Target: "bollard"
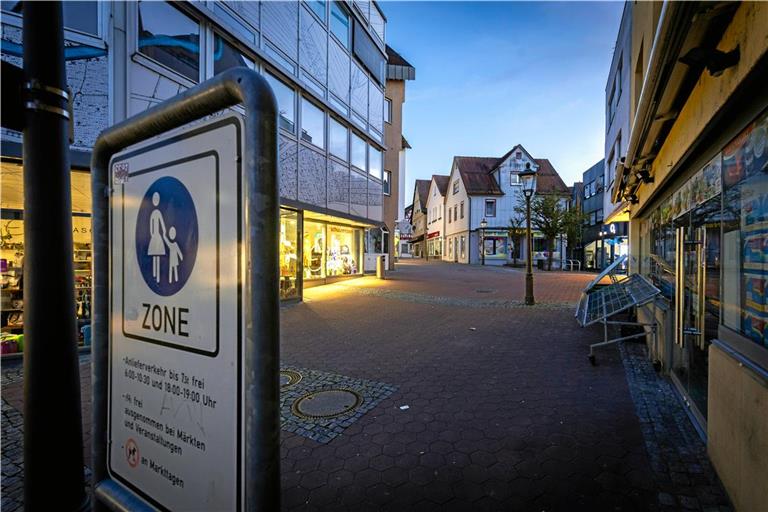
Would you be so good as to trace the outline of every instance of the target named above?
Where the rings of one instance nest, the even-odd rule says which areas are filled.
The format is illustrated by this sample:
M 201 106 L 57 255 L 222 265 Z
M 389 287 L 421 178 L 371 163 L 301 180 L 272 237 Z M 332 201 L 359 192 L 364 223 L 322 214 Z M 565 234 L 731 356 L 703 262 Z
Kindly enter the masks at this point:
M 386 257 L 385 255 L 381 255 L 377 257 L 376 272 L 376 277 L 379 279 L 385 279 Z

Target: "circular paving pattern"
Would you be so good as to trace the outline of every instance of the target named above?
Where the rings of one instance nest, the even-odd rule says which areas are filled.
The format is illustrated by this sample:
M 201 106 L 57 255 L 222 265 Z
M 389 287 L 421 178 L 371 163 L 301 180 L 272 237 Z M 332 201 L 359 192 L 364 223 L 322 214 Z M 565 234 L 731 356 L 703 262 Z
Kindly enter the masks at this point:
M 302 375 L 298 372 L 291 370 L 280 370 L 280 388 L 286 388 L 292 386 L 296 384 L 302 380 Z
M 362 404 L 362 396 L 355 392 L 347 389 L 333 389 L 327 390 L 312 392 L 301 397 L 294 402 L 292 408 L 293 413 L 304 418 L 329 418 L 336 417 L 354 410 Z

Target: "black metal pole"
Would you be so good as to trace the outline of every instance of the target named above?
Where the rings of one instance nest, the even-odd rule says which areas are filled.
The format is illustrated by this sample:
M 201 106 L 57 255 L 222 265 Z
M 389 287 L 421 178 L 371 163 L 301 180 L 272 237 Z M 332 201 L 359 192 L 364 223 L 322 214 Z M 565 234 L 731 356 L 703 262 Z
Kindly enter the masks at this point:
M 62 3 L 58 2 L 23 2 L 23 37 L 25 124 L 23 136 L 25 253 L 24 258 L 24 447 L 24 506 L 29 511 L 50 509 L 53 499 L 57 510 L 68 511 L 80 510 L 88 505 L 84 488 L 82 431 L 79 368 L 78 364 L 73 259 L 72 218 L 68 138 L 69 119 L 64 54 Z
M 484 249 L 485 235 L 485 230 L 486 229 L 482 228 L 481 239 L 481 260 L 483 267 L 485 264 L 485 253 Z
M 526 194 L 526 213 L 527 235 L 527 261 L 526 284 L 525 305 L 534 305 L 535 303 L 533 292 L 532 256 L 532 249 L 531 216 L 531 198 Z

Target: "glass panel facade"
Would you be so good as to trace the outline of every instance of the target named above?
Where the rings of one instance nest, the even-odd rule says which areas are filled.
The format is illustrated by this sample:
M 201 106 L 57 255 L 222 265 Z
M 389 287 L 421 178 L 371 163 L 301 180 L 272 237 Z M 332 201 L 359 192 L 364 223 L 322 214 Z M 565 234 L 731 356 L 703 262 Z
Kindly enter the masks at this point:
M 165 2 L 153 2 L 141 1 L 138 7 L 138 29 L 139 33 L 138 50 L 143 54 L 159 62 L 195 82 L 199 81 L 200 57 L 200 39 L 199 26 L 196 22 Z
M 280 216 L 280 299 L 291 299 L 299 297 L 299 254 L 298 231 L 298 214 L 296 211 L 281 209 Z
M 272 88 L 278 103 L 279 115 L 279 124 L 281 128 L 295 134 L 295 102 L 296 94 L 294 90 L 278 79 L 269 73 L 264 73 L 264 77 Z
M 311 8 L 314 13 L 324 22 L 326 18 L 326 2 L 322 0 L 305 0 L 307 5 Z
M 369 173 L 376 178 L 381 179 L 382 167 L 382 152 L 374 147 L 369 145 Z
M 305 99 L 302 100 L 301 139 L 314 145 L 321 148 L 325 148 L 324 128 L 325 114 L 326 113 Z
M 351 164 L 364 172 L 368 169 L 366 164 L 367 160 L 366 156 L 367 146 L 364 140 L 353 132 L 351 135 Z
M 305 221 L 304 225 L 303 248 L 304 278 L 309 279 L 322 278 L 326 277 L 326 225 L 318 222 Z
M 347 9 L 337 1 L 333 1 L 331 5 L 331 31 L 345 47 L 349 49 L 351 45 L 350 44 L 350 15 Z
M 331 154 L 345 161 L 348 161 L 348 130 L 346 126 L 338 122 L 334 119 L 330 118 L 329 134 L 330 142 L 329 149 Z
M 318 80 L 321 84 L 325 84 L 327 79 L 327 35 L 325 27 L 316 18 L 305 9 L 301 9 L 300 57 L 300 62 L 302 67 L 313 77 Z M 322 2 L 311 2 L 310 5 L 316 5 Z
M 329 224 L 327 227 L 328 235 L 327 270 L 327 276 L 354 275 L 358 274 L 362 272 L 360 243 L 360 229 L 345 226 L 341 226 Z
M 214 69 L 214 74 L 218 74 L 233 67 L 244 66 L 254 70 L 255 65 L 253 61 L 245 56 L 218 34 L 214 35 L 214 53 L 213 57 Z
M 357 113 L 365 119 L 368 113 L 368 87 L 369 81 L 367 76 L 360 66 L 353 62 L 352 64 L 351 81 L 351 106 Z
M 331 92 L 342 101 L 347 104 L 349 103 L 350 77 L 350 57 L 342 47 L 336 42 L 331 40 L 329 48 L 329 74 L 328 85 Z

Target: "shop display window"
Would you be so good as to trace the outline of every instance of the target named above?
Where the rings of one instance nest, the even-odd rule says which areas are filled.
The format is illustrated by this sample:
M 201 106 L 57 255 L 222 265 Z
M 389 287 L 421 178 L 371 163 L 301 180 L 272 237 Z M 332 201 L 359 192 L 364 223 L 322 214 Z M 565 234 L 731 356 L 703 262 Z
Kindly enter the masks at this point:
M 280 299 L 293 299 L 299 297 L 299 255 L 298 232 L 298 213 L 294 211 L 290 210 L 281 209 L 280 222 Z
M 328 237 L 328 243 L 326 265 L 328 277 L 334 276 L 351 275 L 355 275 L 361 273 L 362 269 L 360 263 L 360 230 L 350 227 L 334 225 L 327 225 Z
M 305 279 L 314 279 L 326 277 L 326 225 L 322 223 L 307 221 L 304 222 L 303 251 L 303 271 Z
M 724 198 L 723 204 L 722 275 L 723 303 L 722 324 L 748 338 L 763 347 L 768 348 L 768 111 L 766 111 L 727 146 L 723 149 L 722 158 Z

